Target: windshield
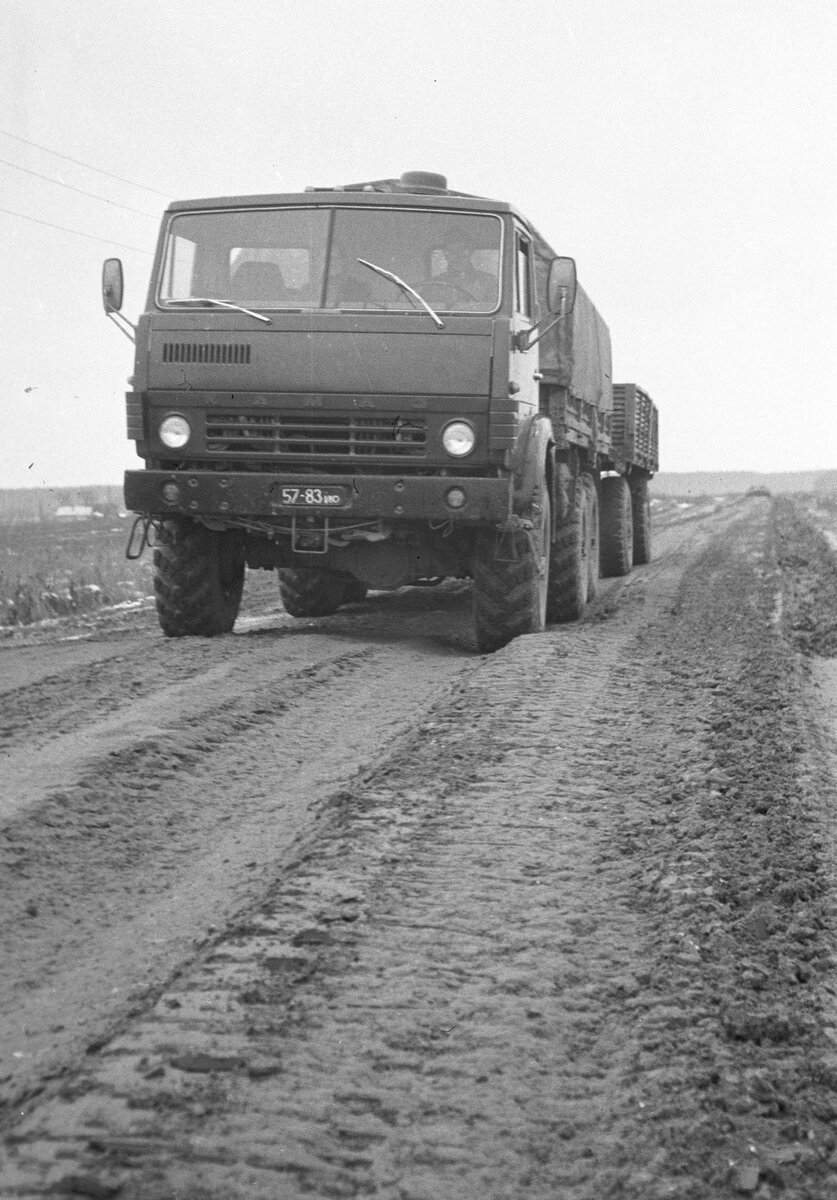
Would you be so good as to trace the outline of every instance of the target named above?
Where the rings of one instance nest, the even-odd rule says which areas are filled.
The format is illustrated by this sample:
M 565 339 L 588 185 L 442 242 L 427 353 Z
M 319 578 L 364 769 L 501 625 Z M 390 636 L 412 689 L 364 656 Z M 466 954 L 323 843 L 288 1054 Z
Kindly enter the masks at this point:
M 493 312 L 499 304 L 502 225 L 498 217 L 465 213 L 375 208 L 281 208 L 191 213 L 174 216 L 170 224 L 158 297 L 162 305 L 197 298 L 214 298 L 253 309 L 336 309 L 421 310 L 400 285 L 358 262 L 359 258 L 399 277 L 436 311 Z

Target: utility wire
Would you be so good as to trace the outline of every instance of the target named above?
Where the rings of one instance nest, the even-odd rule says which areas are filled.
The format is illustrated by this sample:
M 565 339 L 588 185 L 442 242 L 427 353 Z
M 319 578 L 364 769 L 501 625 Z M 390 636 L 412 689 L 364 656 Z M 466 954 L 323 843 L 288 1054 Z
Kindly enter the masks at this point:
M 4 130 L 0 130 L 0 134 L 71 162 L 109 177 L 164 197 L 169 200 L 169 194 L 124 178 L 66 155 L 62 154 Z
M 108 199 L 98 194 L 77 187 L 50 176 L 32 170 L 18 165 L 0 157 L 0 163 L 43 180 L 49 181 L 80 194 L 97 199 L 121 209 L 157 220 L 159 216 Z
M 109 245 L 116 246 L 150 256 L 151 252 L 146 249 L 140 248 L 113 240 L 91 235 L 74 229 L 36 218 L 0 206 L 1 212 L 59 230 Z

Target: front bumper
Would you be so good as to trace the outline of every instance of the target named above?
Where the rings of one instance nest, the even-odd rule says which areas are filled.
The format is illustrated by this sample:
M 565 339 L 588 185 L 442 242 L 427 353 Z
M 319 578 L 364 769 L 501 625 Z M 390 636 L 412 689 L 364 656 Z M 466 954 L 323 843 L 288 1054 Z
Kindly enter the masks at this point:
M 256 521 L 302 514 L 309 516 L 327 511 L 318 506 L 285 505 L 280 501 L 283 487 L 309 488 L 315 483 L 345 488 L 347 496 L 345 504 L 327 509 L 328 516 L 334 523 L 380 520 L 448 520 L 467 523 L 502 522 L 511 515 L 512 482 L 509 478 L 490 479 L 474 477 L 437 476 L 433 477 L 342 475 L 328 475 L 316 481 L 311 475 L 235 473 L 188 471 L 135 470 L 125 472 L 124 489 L 127 509 L 141 514 L 159 517 L 176 514 L 235 523 L 235 517 Z M 464 505 L 454 510 L 446 501 L 446 494 L 453 488 L 462 489 L 466 498 Z M 176 484 L 180 495 L 174 502 L 165 500 L 162 489 L 168 484 Z

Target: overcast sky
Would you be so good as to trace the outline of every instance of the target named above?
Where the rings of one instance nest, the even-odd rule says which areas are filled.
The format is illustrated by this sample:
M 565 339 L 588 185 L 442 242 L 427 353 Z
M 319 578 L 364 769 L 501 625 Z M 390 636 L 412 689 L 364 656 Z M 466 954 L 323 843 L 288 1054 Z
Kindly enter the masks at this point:
M 453 188 L 513 202 L 559 251 L 576 257 L 581 281 L 611 329 L 615 380 L 640 382 L 660 405 L 662 468 L 674 471 L 721 469 L 787 470 L 837 467 L 835 392 L 837 325 L 837 2 L 831 0 L 285 0 L 0 0 L 0 244 L 3 250 L 0 344 L 0 487 L 118 482 L 137 461 L 124 432 L 124 395 L 133 347 L 103 315 L 100 298 L 101 259 L 122 256 L 129 282 L 125 312 L 134 320 L 143 305 L 157 226 L 168 199 L 280 191 L 430 170 L 446 174 Z

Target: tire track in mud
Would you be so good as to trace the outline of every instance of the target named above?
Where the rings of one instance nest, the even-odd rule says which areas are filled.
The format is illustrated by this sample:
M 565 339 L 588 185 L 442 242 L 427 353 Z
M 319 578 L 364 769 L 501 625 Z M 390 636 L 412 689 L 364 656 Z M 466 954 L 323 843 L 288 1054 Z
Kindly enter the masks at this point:
M 227 647 L 203 643 L 204 655 L 197 659 L 193 647 L 188 645 L 186 661 L 158 664 L 152 676 L 146 667 L 134 687 L 117 665 L 103 693 L 108 703 L 84 695 L 84 679 L 77 684 L 72 674 L 63 680 L 49 679 L 41 719 L 25 746 L 4 752 L 0 762 L 0 819 L 6 819 L 39 800 L 77 774 L 93 778 L 116 775 L 123 755 L 143 759 L 140 765 L 154 772 L 154 754 L 159 747 L 197 764 L 201 752 L 214 750 L 225 735 L 252 724 L 264 723 L 302 697 L 307 688 L 328 684 L 330 673 L 339 674 L 358 665 L 366 650 L 349 651 L 336 658 L 332 645 L 309 648 L 298 667 L 284 659 L 278 667 L 279 680 L 263 680 L 264 655 L 237 655 Z M 65 712 L 69 692 L 79 689 L 83 702 L 57 727 L 51 708 Z M 102 716 L 102 707 L 113 715 Z
M 234 695 L 247 687 L 247 668 L 259 672 L 267 656 L 273 661 L 279 677 L 312 662 L 327 661 L 336 654 L 333 642 L 313 643 L 304 631 L 276 628 L 276 620 L 290 620 L 275 613 L 261 619 L 262 629 L 218 639 L 163 640 L 160 636 L 124 639 L 119 648 L 88 644 L 56 647 L 55 655 L 62 667 L 51 674 L 20 663 L 10 674 L 21 679 L 17 686 L 0 691 L 0 756 L 14 755 L 16 745 L 26 742 L 26 754 L 63 734 L 106 736 L 109 730 L 103 719 L 122 715 L 125 725 L 141 728 L 143 721 L 158 719 L 160 707 L 178 709 L 179 704 L 212 706 L 213 698 Z M 203 682 L 223 684 L 217 690 L 201 693 Z M 45 656 L 37 654 L 29 663 L 39 664 Z M 139 705 L 150 698 L 145 711 Z M 68 739 L 63 754 L 72 745 Z M 20 660 L 21 652 L 11 651 Z
M 461 656 L 410 645 L 397 652 L 315 635 L 296 640 L 291 652 L 269 635 L 200 644 L 186 653 L 185 681 L 168 687 L 162 670 L 146 676 L 146 700 L 122 699 L 117 714 L 83 726 L 78 734 L 59 736 L 35 752 L 16 750 L 11 767 L 28 759 L 26 781 L 3 761 L 9 788 L 28 804 L 0 832 L 0 957 L 8 966 L 0 983 L 0 1087 L 8 1098 L 20 1095 L 61 1070 L 67 1059 L 109 1028 L 227 919 L 278 875 L 314 801 L 390 743 L 409 734 L 410 723 L 462 667 Z
M 383 1200 L 524 1200 L 666 1200 L 825 1199 L 837 1194 L 837 1148 L 829 1127 L 837 1108 L 837 1058 L 823 1008 L 833 1004 L 836 959 L 826 789 L 802 670 L 776 624 L 779 573 L 768 506 L 748 503 L 665 535 L 659 561 L 608 589 L 584 623 L 520 641 L 449 679 L 453 686 L 387 754 L 314 806 L 315 820 L 272 887 L 100 1046 L 16 1124 L 1 1180 L 10 1197 L 77 1192 L 143 1200 L 375 1195 Z
M 332 798 L 296 867 L 244 924 L 229 930 L 142 1015 L 89 1062 L 63 1094 L 22 1123 L 10 1181 L 48 1187 L 67 1177 L 67 1164 L 126 1199 L 377 1195 L 387 1200 L 470 1200 L 474 1195 L 602 1200 L 632 1171 L 635 1188 L 649 1183 L 648 1165 L 631 1162 L 631 1144 L 652 1088 L 640 1076 L 651 1067 L 665 1071 L 656 1050 L 704 1012 L 684 1013 L 675 981 L 656 981 L 655 928 L 638 900 L 662 793 L 683 767 L 685 732 L 696 768 L 705 763 L 704 718 L 680 707 L 680 679 L 655 658 L 676 617 L 681 575 L 710 533 L 693 527 L 671 555 L 610 590 L 585 624 L 522 640 L 482 663 L 416 729 L 412 740 Z

